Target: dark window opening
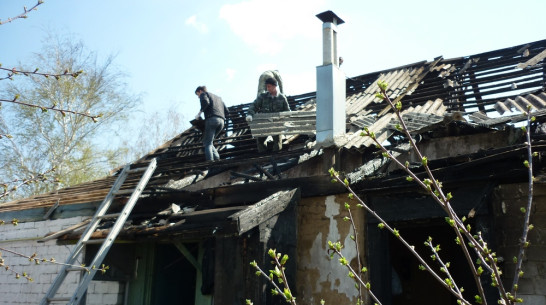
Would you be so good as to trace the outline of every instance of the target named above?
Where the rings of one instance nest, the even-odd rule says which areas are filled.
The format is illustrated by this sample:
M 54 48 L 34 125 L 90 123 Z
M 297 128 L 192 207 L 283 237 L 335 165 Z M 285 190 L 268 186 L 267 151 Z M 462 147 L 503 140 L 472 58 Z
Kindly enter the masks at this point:
M 161 244 L 156 246 L 154 276 L 152 291 L 152 304 L 195 304 L 196 275 L 196 269 L 173 244 Z M 193 256 L 197 258 L 198 250 L 198 244 L 185 244 Z
M 403 305 L 418 304 L 422 305 L 457 304 L 456 298 L 426 271 L 419 270 L 420 261 L 397 239 L 391 234 L 389 238 L 390 258 L 392 273 L 392 305 Z M 463 252 L 460 246 L 456 244 L 453 229 L 445 224 L 432 224 L 424 226 L 400 228 L 400 232 L 409 244 L 414 245 L 416 249 L 422 256 L 430 267 L 434 268 L 443 280 L 447 276 L 439 271 L 440 267 L 437 261 L 431 259 L 432 251 L 423 243 L 431 236 L 433 245 L 440 245 L 439 255 L 444 263 L 450 262 L 449 271 L 459 287 L 464 287 L 466 300 L 473 300 L 476 293 L 475 283 Z

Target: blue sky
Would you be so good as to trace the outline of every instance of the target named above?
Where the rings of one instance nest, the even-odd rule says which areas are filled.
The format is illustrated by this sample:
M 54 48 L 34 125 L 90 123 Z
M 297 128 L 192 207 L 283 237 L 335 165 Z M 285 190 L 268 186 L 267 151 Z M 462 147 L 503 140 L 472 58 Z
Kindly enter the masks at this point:
M 5 67 L 17 66 L 39 49 L 48 29 L 61 33 L 70 33 L 81 39 L 90 50 L 98 53 L 101 58 L 116 54 L 115 64 L 128 73 L 129 88 L 135 93 L 142 93 L 144 112 L 165 111 L 174 104 L 188 121 L 198 112 L 198 102 L 193 90 L 199 85 L 206 85 L 210 91 L 222 96 L 228 106 L 250 102 L 254 99 L 259 75 L 267 69 L 279 69 L 284 80 L 286 93 L 292 95 L 315 91 L 315 68 L 322 63 L 321 38 L 321 22 L 314 15 L 330 9 L 347 22 L 339 27 L 339 54 L 344 57 L 343 71 L 350 77 L 442 56 L 446 58 L 464 56 L 539 40 L 546 39 L 546 2 L 542 0 L 518 1 L 482 1 L 478 0 L 440 1 L 294 0 L 267 1 L 263 0 L 206 1 L 172 0 L 156 1 L 142 0 L 46 0 L 37 11 L 29 13 L 28 18 L 0 26 L 0 62 Z M 38 0 L 0 0 L 0 19 L 4 20 L 22 12 L 24 5 L 31 8 Z

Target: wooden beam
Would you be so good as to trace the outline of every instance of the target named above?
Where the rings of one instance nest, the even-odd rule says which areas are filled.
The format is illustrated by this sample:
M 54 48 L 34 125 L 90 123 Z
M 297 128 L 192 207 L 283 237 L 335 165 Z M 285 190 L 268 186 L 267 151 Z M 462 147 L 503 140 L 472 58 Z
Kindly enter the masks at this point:
M 254 164 L 255 168 L 268 177 L 268 178 L 272 180 L 276 180 L 277 179 L 266 170 L 262 167 L 257 164 Z
M 173 243 L 177 248 L 186 258 L 196 269 L 198 273 L 201 273 L 201 267 L 197 260 L 195 258 L 183 243 L 178 240 L 174 240 Z
M 229 173 L 233 176 L 247 179 L 255 181 L 262 181 L 262 179 L 258 177 L 255 177 L 251 175 L 240 173 L 233 171 L 232 171 Z
M 530 66 L 534 66 L 535 65 L 546 57 L 546 50 L 543 50 L 542 52 L 525 62 L 523 63 L 518 64 L 516 67 L 520 69 L 524 69 Z
M 58 199 L 56 203 L 49 209 L 43 217 L 44 220 L 49 219 L 49 218 L 54 211 L 56 210 L 59 205 L 59 203 L 60 199 Z
M 275 193 L 252 205 L 245 209 L 230 216 L 230 218 L 237 222 L 239 235 L 241 235 L 281 212 L 284 211 L 289 204 L 300 199 L 300 190 L 297 188 L 286 191 L 280 191 Z
M 88 219 L 84 221 L 75 225 L 69 227 L 65 229 L 58 231 L 39 240 L 36 242 L 42 243 L 50 240 L 55 239 L 65 234 L 70 233 L 88 224 L 91 220 L 92 219 Z

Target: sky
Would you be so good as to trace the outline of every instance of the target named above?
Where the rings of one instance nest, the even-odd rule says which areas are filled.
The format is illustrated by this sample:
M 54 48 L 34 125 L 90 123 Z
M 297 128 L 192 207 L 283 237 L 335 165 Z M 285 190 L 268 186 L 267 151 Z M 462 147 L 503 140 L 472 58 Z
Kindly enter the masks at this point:
M 114 64 L 128 75 L 127 82 L 132 93 L 142 95 L 142 113 L 162 112 L 173 106 L 184 115 L 186 121 L 191 120 L 199 110 L 199 103 L 194 91 L 197 86 L 206 85 L 209 91 L 221 96 L 228 106 L 252 102 L 255 98 L 259 75 L 269 69 L 279 70 L 284 81 L 284 88 L 287 96 L 316 91 L 316 67 L 322 64 L 322 23 L 315 15 L 330 9 L 346 22 L 338 27 L 338 54 L 344 58 L 342 70 L 351 77 L 442 56 L 446 58 L 459 57 L 546 39 L 546 0 L 507 1 L 503 0 L 412 1 L 402 0 L 369 1 L 365 0 L 209 0 L 205 1 L 185 0 L 46 0 L 37 10 L 29 13 L 27 19 L 20 19 L 0 26 L 0 63 L 5 67 L 17 67 L 40 49 L 43 40 L 50 31 L 73 35 L 83 41 L 89 51 L 96 52 L 100 59 L 115 55 Z M 23 12 L 23 6 L 32 7 L 38 0 L 0 0 L 0 19 L 5 20 Z

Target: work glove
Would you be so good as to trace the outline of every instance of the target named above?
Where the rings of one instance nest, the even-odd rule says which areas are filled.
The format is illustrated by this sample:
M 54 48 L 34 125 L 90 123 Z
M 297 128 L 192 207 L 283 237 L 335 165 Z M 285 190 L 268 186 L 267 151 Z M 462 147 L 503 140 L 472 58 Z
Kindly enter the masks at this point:
M 252 115 L 248 115 L 247 117 L 246 115 L 246 120 L 247 122 L 251 122 L 253 118 L 252 119 Z

